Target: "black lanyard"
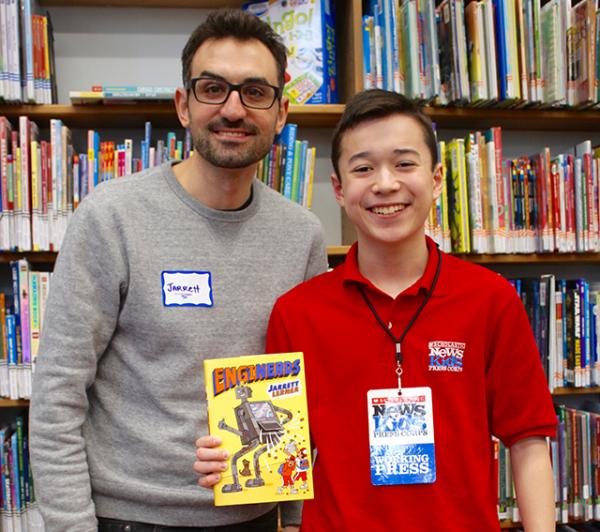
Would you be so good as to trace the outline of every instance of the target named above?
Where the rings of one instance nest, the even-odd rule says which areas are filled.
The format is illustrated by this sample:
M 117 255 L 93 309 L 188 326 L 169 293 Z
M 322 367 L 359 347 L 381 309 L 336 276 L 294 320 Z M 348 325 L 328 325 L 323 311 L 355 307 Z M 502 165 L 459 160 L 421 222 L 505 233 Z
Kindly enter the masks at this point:
M 437 255 L 438 257 L 437 266 L 432 283 L 421 304 L 412 317 L 402 333 L 398 338 L 392 333 L 391 328 L 386 325 L 367 296 L 361 284 L 356 284 L 361 295 L 379 324 L 382 328 L 395 344 L 396 349 L 395 353 L 397 365 L 396 370 L 398 381 L 399 394 L 401 394 L 401 386 L 402 364 L 403 359 L 402 355 L 401 344 L 406 335 L 421 313 L 428 302 L 437 284 L 441 268 L 442 256 L 438 246 L 437 249 Z

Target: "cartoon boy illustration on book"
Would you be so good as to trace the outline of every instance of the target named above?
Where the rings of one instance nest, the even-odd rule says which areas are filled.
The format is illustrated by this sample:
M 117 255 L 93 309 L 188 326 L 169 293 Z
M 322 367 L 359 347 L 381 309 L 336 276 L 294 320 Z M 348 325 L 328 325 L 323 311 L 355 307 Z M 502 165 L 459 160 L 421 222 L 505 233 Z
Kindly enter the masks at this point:
M 297 446 L 295 441 L 290 441 L 285 446 L 283 451 L 286 456 L 285 460 L 280 465 L 278 471 L 282 478 L 282 484 L 277 491 L 280 495 L 286 488 L 290 488 L 290 494 L 296 494 L 297 490 L 294 485 L 295 480 L 294 478 L 294 474 L 296 470 L 296 460 Z
M 310 468 L 308 457 L 308 452 L 306 448 L 302 447 L 299 451 L 297 457 L 296 469 L 296 473 L 294 477 L 294 481 L 301 481 L 300 489 L 307 489 L 308 471 Z
M 224 419 L 219 422 L 218 429 L 226 430 L 240 437 L 242 448 L 233 455 L 231 459 L 230 469 L 233 475 L 233 482 L 222 487 L 222 493 L 240 492 L 243 488 L 239 482 L 237 463 L 240 458 L 254 450 L 253 461 L 255 477 L 247 479 L 244 485 L 248 488 L 264 486 L 265 483 L 261 475 L 259 460 L 262 454 L 280 442 L 285 430 L 283 425 L 291 421 L 293 414 L 288 410 L 275 405 L 270 401 L 249 401 L 252 395 L 252 389 L 247 386 L 241 386 L 236 389 L 236 399 L 240 400 L 240 404 L 234 408 L 237 425 L 237 429 L 227 425 Z M 282 414 L 287 417 L 282 421 L 278 415 Z

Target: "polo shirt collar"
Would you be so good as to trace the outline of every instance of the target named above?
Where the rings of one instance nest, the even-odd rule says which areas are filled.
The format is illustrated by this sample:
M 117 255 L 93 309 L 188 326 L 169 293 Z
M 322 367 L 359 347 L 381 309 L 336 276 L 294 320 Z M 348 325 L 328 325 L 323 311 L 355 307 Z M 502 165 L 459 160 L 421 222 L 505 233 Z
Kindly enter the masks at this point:
M 417 295 L 419 291 L 427 292 L 431 286 L 434 278 L 437 267 L 438 259 L 437 245 L 430 237 L 426 236 L 426 242 L 429 253 L 428 260 L 425 270 L 421 278 L 412 285 L 403 291 L 400 295 L 412 296 Z M 342 281 L 344 284 L 349 282 L 360 283 L 376 291 L 380 291 L 370 280 L 363 276 L 358 267 L 357 253 L 358 249 L 358 244 L 356 241 L 351 247 L 344 262 L 341 266 L 342 270 Z M 442 266 L 437 284 L 431 297 L 439 297 L 447 295 L 449 286 L 447 278 L 448 264 L 444 265 L 448 257 L 441 251 L 442 261 Z

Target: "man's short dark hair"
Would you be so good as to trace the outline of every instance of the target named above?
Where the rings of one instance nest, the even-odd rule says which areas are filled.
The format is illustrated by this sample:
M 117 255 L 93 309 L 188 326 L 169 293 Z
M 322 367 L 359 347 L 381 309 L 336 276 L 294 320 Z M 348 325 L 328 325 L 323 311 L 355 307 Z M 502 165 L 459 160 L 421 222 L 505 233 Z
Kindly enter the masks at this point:
M 287 64 L 287 50 L 280 36 L 266 23 L 254 15 L 238 9 L 222 9 L 211 12 L 206 20 L 196 28 L 189 38 L 182 52 L 182 75 L 184 86 L 191 78 L 191 65 L 193 57 L 200 46 L 209 39 L 222 39 L 231 37 L 243 41 L 255 39 L 264 44 L 271 52 L 276 62 L 278 71 L 278 85 L 283 89 L 285 81 L 285 72 Z
M 341 154 L 341 144 L 345 133 L 362 123 L 376 119 L 385 118 L 396 114 L 413 118 L 421 127 L 425 142 L 431 154 L 432 170 L 437 165 L 438 158 L 436 138 L 431 121 L 418 105 L 404 96 L 394 92 L 377 89 L 370 89 L 358 93 L 350 99 L 333 133 L 331 157 L 335 173 L 340 180 L 339 161 Z M 372 139 L 375 144 L 377 139 Z

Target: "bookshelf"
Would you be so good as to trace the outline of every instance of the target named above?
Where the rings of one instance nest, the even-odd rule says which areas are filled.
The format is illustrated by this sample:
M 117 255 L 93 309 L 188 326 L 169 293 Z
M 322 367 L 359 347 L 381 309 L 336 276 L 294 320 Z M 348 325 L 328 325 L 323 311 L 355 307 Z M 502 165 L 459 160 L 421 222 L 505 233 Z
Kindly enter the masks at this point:
M 442 108 L 426 107 L 426 111 L 440 130 L 453 129 L 481 129 L 498 126 L 509 132 L 538 132 L 542 135 L 556 131 L 583 132 L 600 132 L 600 110 L 542 109 L 514 109 L 451 107 Z M 169 103 L 156 104 L 112 105 L 78 105 L 0 106 L 0 115 L 6 116 L 12 121 L 24 113 L 45 129 L 50 118 L 58 118 L 73 128 L 140 128 L 148 119 L 157 127 L 180 127 L 173 106 Z M 336 0 L 339 81 L 341 102 L 362 88 L 362 37 L 360 29 L 362 10 L 361 0 Z M 242 6 L 242 0 L 40 0 L 45 7 L 62 9 L 79 8 L 111 7 L 124 11 L 128 8 L 201 9 Z M 600 253 L 563 254 L 465 255 L 460 255 L 464 260 L 492 267 L 505 264 L 516 265 L 526 270 L 532 265 L 548 266 L 551 270 L 559 270 L 566 265 L 586 264 L 593 265 L 600 263 Z M 291 105 L 289 120 L 304 128 L 316 128 L 323 135 L 336 124 L 343 111 L 343 104 L 304 107 Z M 0 264 L 25 257 L 33 264 L 53 266 L 57 253 L 43 252 L 16 253 L 3 251 L 0 255 Z M 554 397 L 577 396 L 588 394 L 600 394 L 600 387 L 579 389 L 569 388 L 557 388 Z M 336 245 L 328 247 L 328 255 L 332 261 L 341 261 L 349 249 L 349 245 Z M 29 401 L 0 400 L 0 408 L 27 408 Z M 353 241 L 346 222 L 342 221 L 343 244 Z M 329 138 L 317 148 L 326 157 Z M 512 528 L 515 523 L 503 522 L 501 528 Z M 321 165 L 321 174 L 328 165 L 327 161 Z M 325 193 L 332 195 L 326 183 Z M 83 87 L 69 87 L 76 90 Z
M 425 111 L 439 128 L 466 129 L 484 129 L 495 126 L 499 126 L 508 131 L 588 131 L 600 129 L 600 110 L 581 111 L 575 110 L 516 109 L 512 110 L 451 107 L 425 107 Z M 0 105 L 0 114 L 13 120 L 24 114 L 28 115 L 31 119 L 42 124 L 52 118 L 59 118 L 72 127 L 86 127 L 90 124 L 100 127 L 142 127 L 145 121 L 151 120 L 154 125 L 161 127 L 178 127 L 179 123 L 172 102 L 160 103 L 60 105 Z M 344 104 L 329 104 L 331 105 L 290 106 L 289 121 L 296 123 L 301 127 L 328 128 L 334 127 L 343 112 Z

